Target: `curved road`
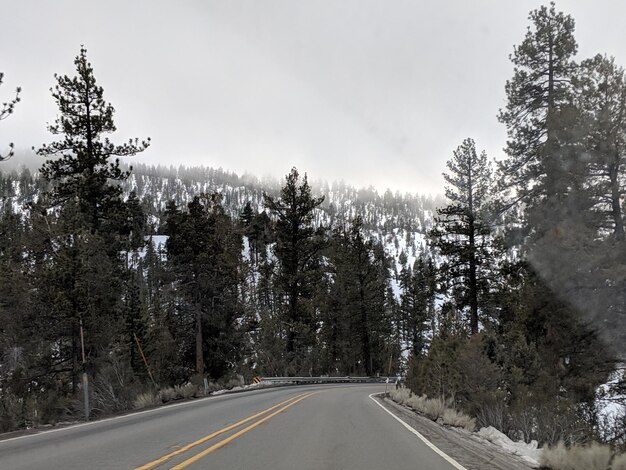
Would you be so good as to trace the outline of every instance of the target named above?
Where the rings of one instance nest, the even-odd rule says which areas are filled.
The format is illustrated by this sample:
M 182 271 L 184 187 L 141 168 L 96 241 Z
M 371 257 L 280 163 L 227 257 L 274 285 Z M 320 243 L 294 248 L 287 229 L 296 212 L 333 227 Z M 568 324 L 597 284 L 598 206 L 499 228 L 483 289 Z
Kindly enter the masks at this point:
M 371 385 L 349 385 L 286 387 L 206 398 L 101 421 L 0 441 L 0 469 L 179 469 L 276 469 L 293 470 L 406 468 L 429 470 L 452 470 L 456 468 L 420 440 L 370 398 L 370 394 L 383 391 L 385 386 Z

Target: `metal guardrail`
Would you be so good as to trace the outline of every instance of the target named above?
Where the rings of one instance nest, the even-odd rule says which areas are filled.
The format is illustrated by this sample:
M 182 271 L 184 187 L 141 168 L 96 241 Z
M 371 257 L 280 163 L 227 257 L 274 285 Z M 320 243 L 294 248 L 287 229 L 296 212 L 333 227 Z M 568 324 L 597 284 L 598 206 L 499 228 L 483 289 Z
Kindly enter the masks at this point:
M 386 377 L 351 377 L 347 376 L 345 377 L 261 377 L 259 382 L 272 383 L 276 384 L 280 383 L 303 384 L 314 384 L 337 383 L 385 383 L 389 379 Z M 390 377 L 388 382 L 392 383 L 395 381 L 395 377 Z

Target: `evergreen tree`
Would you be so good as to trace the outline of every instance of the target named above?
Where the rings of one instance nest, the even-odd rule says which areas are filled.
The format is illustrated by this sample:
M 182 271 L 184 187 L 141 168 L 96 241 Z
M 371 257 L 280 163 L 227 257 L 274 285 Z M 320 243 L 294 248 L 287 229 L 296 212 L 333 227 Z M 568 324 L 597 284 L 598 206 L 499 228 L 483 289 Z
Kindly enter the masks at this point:
M 189 377 L 189 369 L 180 363 L 179 346 L 175 340 L 180 331 L 178 325 L 176 308 L 177 302 L 174 278 L 167 268 L 167 256 L 165 244 L 156 245 L 156 241 L 150 236 L 146 246 L 146 253 L 140 265 L 144 274 L 145 284 L 145 306 L 148 327 L 145 338 L 142 342 L 156 381 L 159 385 L 170 384 L 176 384 L 186 381 Z
M 624 201 L 624 167 L 626 156 L 626 87 L 624 69 L 616 64 L 614 59 L 598 54 L 594 58 L 583 61 L 574 82 L 578 104 L 584 117 L 584 130 L 583 146 L 591 157 L 589 164 L 589 183 L 594 201 L 594 210 L 598 211 L 601 217 L 598 228 L 599 235 L 606 230 L 610 231 L 614 239 L 623 242 L 625 237 L 622 205 Z
M 22 88 L 18 87 L 13 98 L 6 102 L 3 102 L 0 108 L 0 120 L 6 119 L 9 115 L 13 113 L 15 105 L 21 100 L 20 95 L 21 89 Z M 0 154 L 0 161 L 6 160 L 14 155 L 14 144 L 9 142 L 9 151 L 4 155 Z M 3 82 L 4 74 L 0 71 L 0 87 Z
M 325 305 L 323 310 L 322 325 L 320 333 L 324 348 L 325 363 L 328 373 L 340 373 L 348 375 L 363 374 L 386 373 L 390 349 L 391 325 L 387 302 L 388 298 L 389 264 L 383 250 L 364 234 L 362 219 L 357 216 L 349 228 L 339 228 L 334 230 L 328 251 L 332 278 L 328 282 L 323 296 Z
M 573 309 L 570 303 L 559 298 L 529 263 L 521 261 L 504 266 L 502 274 L 505 280 L 498 295 L 500 306 L 500 319 L 495 332 L 501 345 L 495 356 L 505 372 L 507 388 L 510 392 L 512 408 L 520 406 L 532 411 L 535 406 L 539 410 L 553 406 L 558 410 L 563 399 L 575 404 L 591 404 L 595 397 L 597 387 L 605 382 L 613 366 L 613 358 L 593 327 Z
M 245 228 L 249 228 L 253 220 L 255 214 L 252 208 L 250 201 L 247 201 L 240 215 L 240 220 Z
M 168 262 L 182 301 L 183 334 L 186 338 L 187 349 L 183 359 L 189 367 L 191 358 L 195 356 L 195 372 L 202 375 L 206 373 L 216 379 L 221 378 L 235 366 L 240 358 L 243 332 L 239 323 L 244 316 L 238 290 L 242 284 L 242 240 L 231 219 L 224 213 L 219 194 L 197 196 L 189 203 L 187 212 L 179 212 L 173 203 L 168 204 L 167 219 L 167 250 Z M 193 331 L 193 340 L 188 336 L 188 331 Z
M 304 365 L 295 365 L 296 360 L 302 358 L 307 347 L 311 347 L 314 343 L 317 326 L 312 300 L 314 296 L 315 286 L 320 276 L 320 251 L 325 244 L 323 227 L 315 228 L 313 224 L 314 212 L 323 202 L 324 197 L 313 197 L 305 174 L 303 179 L 294 167 L 286 177 L 286 182 L 278 199 L 264 194 L 265 205 L 276 219 L 276 243 L 274 247 L 274 253 L 279 263 L 277 284 L 286 300 L 284 307 L 282 322 L 286 337 L 286 362 L 300 369 Z
M 451 203 L 446 207 L 437 210 L 438 216 L 435 227 L 431 231 L 432 243 L 446 259 L 441 269 L 444 284 L 449 286 L 460 310 L 469 306 L 469 323 L 472 334 L 477 334 L 479 323 L 479 310 L 488 288 L 488 275 L 493 263 L 493 259 L 490 249 L 490 227 L 488 209 L 491 180 L 491 171 L 485 152 L 477 154 L 474 141 L 468 138 L 453 152 L 453 158 L 446 163 L 450 173 L 444 173 L 444 178 L 448 184 L 446 188 L 446 196 Z
M 413 357 L 419 357 L 426 345 L 426 334 L 434 315 L 434 305 L 436 290 L 436 270 L 431 259 L 422 257 L 417 258 L 412 268 L 407 268 L 406 275 L 402 277 L 400 285 L 402 289 L 400 304 L 407 338 Z
M 507 106 L 499 115 L 500 121 L 506 124 L 509 138 L 506 149 L 508 157 L 500 163 L 502 187 L 516 189 L 516 199 L 531 205 L 538 198 L 547 198 L 552 205 L 558 205 L 562 196 L 567 192 L 567 179 L 562 175 L 574 166 L 568 142 L 568 130 L 572 121 L 571 90 L 571 81 L 576 68 L 573 58 L 577 51 L 577 45 L 573 35 L 575 23 L 570 16 L 556 11 L 554 2 L 548 7 L 543 6 L 529 14 L 531 24 L 521 45 L 515 47 L 511 59 L 514 65 L 514 76 L 506 83 Z
M 129 172 L 121 170 L 118 157 L 114 162 L 109 162 L 109 158 L 135 155 L 149 147 L 149 138 L 141 143 L 136 139 L 120 145 L 113 144 L 105 135 L 114 132 L 116 128 L 113 120 L 114 108 L 104 100 L 102 87 L 97 85 L 91 64 L 87 60 L 86 49 L 82 48 L 74 61 L 77 75 L 73 77 L 54 75 L 57 82 L 52 94 L 59 108 L 60 114 L 48 129 L 54 135 L 61 135 L 62 139 L 42 146 L 36 154 L 52 158 L 42 166 L 42 175 L 53 184 L 52 199 L 55 204 L 61 204 L 71 199 L 76 199 L 85 223 L 91 229 L 97 230 L 103 222 L 111 217 L 110 210 L 118 201 L 122 191 L 119 185 L 111 182 L 121 182 L 129 176 Z
M 27 248 L 27 229 L 21 217 L 13 211 L 11 205 L 6 205 L 0 213 L 0 430 L 7 431 L 26 426 L 33 417 L 28 403 L 37 390 L 31 380 L 36 359 L 38 340 L 30 326 L 33 318 L 33 303 L 29 294 L 30 289 L 28 268 L 24 260 L 24 254 Z M 21 401 L 22 405 L 18 409 L 11 404 Z
M 111 348 L 120 341 L 123 329 L 120 315 L 122 308 L 121 292 L 125 282 L 121 251 L 140 246 L 143 235 L 136 232 L 136 225 L 144 216 L 132 197 L 128 206 L 122 201 L 120 184 L 130 173 L 121 169 L 118 160 L 108 163 L 110 157 L 134 155 L 148 147 L 149 143 L 136 141 L 120 145 L 113 144 L 105 135 L 116 131 L 113 120 L 114 108 L 103 99 L 103 88 L 97 85 L 83 47 L 75 60 L 77 76 L 55 76 L 57 84 L 52 93 L 60 113 L 49 129 L 52 134 L 60 136 L 59 140 L 44 145 L 36 152 L 42 156 L 51 158 L 42 166 L 42 174 L 51 185 L 50 195 L 45 199 L 58 215 L 58 219 L 51 222 L 44 216 L 47 232 L 43 246 L 46 256 L 40 263 L 41 268 L 37 282 L 41 283 L 38 292 L 42 300 L 49 305 L 49 317 L 41 320 L 49 325 L 45 335 L 51 343 L 58 342 L 59 361 L 71 363 L 71 393 L 77 393 L 79 365 L 82 361 L 84 370 L 97 375 L 101 361 L 106 361 Z M 84 329 L 85 361 L 81 359 L 80 329 Z

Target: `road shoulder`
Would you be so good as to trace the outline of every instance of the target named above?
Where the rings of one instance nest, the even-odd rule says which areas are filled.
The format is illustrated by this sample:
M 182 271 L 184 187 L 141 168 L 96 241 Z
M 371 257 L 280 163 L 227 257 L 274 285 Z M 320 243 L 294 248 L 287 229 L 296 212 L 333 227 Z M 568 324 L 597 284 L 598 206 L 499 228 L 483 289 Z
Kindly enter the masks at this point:
M 380 393 L 372 396 L 374 400 L 395 416 L 411 427 L 442 452 L 453 459 L 468 470 L 528 470 L 534 468 L 518 457 L 504 452 L 494 445 L 477 437 L 466 431 L 438 424 L 388 399 L 382 398 Z

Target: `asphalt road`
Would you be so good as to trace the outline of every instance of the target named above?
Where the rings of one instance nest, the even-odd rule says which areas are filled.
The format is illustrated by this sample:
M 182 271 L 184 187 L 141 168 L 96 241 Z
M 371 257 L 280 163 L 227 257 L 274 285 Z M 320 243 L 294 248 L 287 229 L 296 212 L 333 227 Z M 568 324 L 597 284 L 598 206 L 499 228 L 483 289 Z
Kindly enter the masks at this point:
M 215 397 L 183 403 L 111 419 L 8 440 L 0 441 L 0 469 L 153 469 L 271 469 L 283 470 L 359 469 L 394 469 L 451 470 L 455 468 L 374 402 L 368 395 L 384 390 L 384 385 L 334 385 L 325 386 L 286 387 Z

